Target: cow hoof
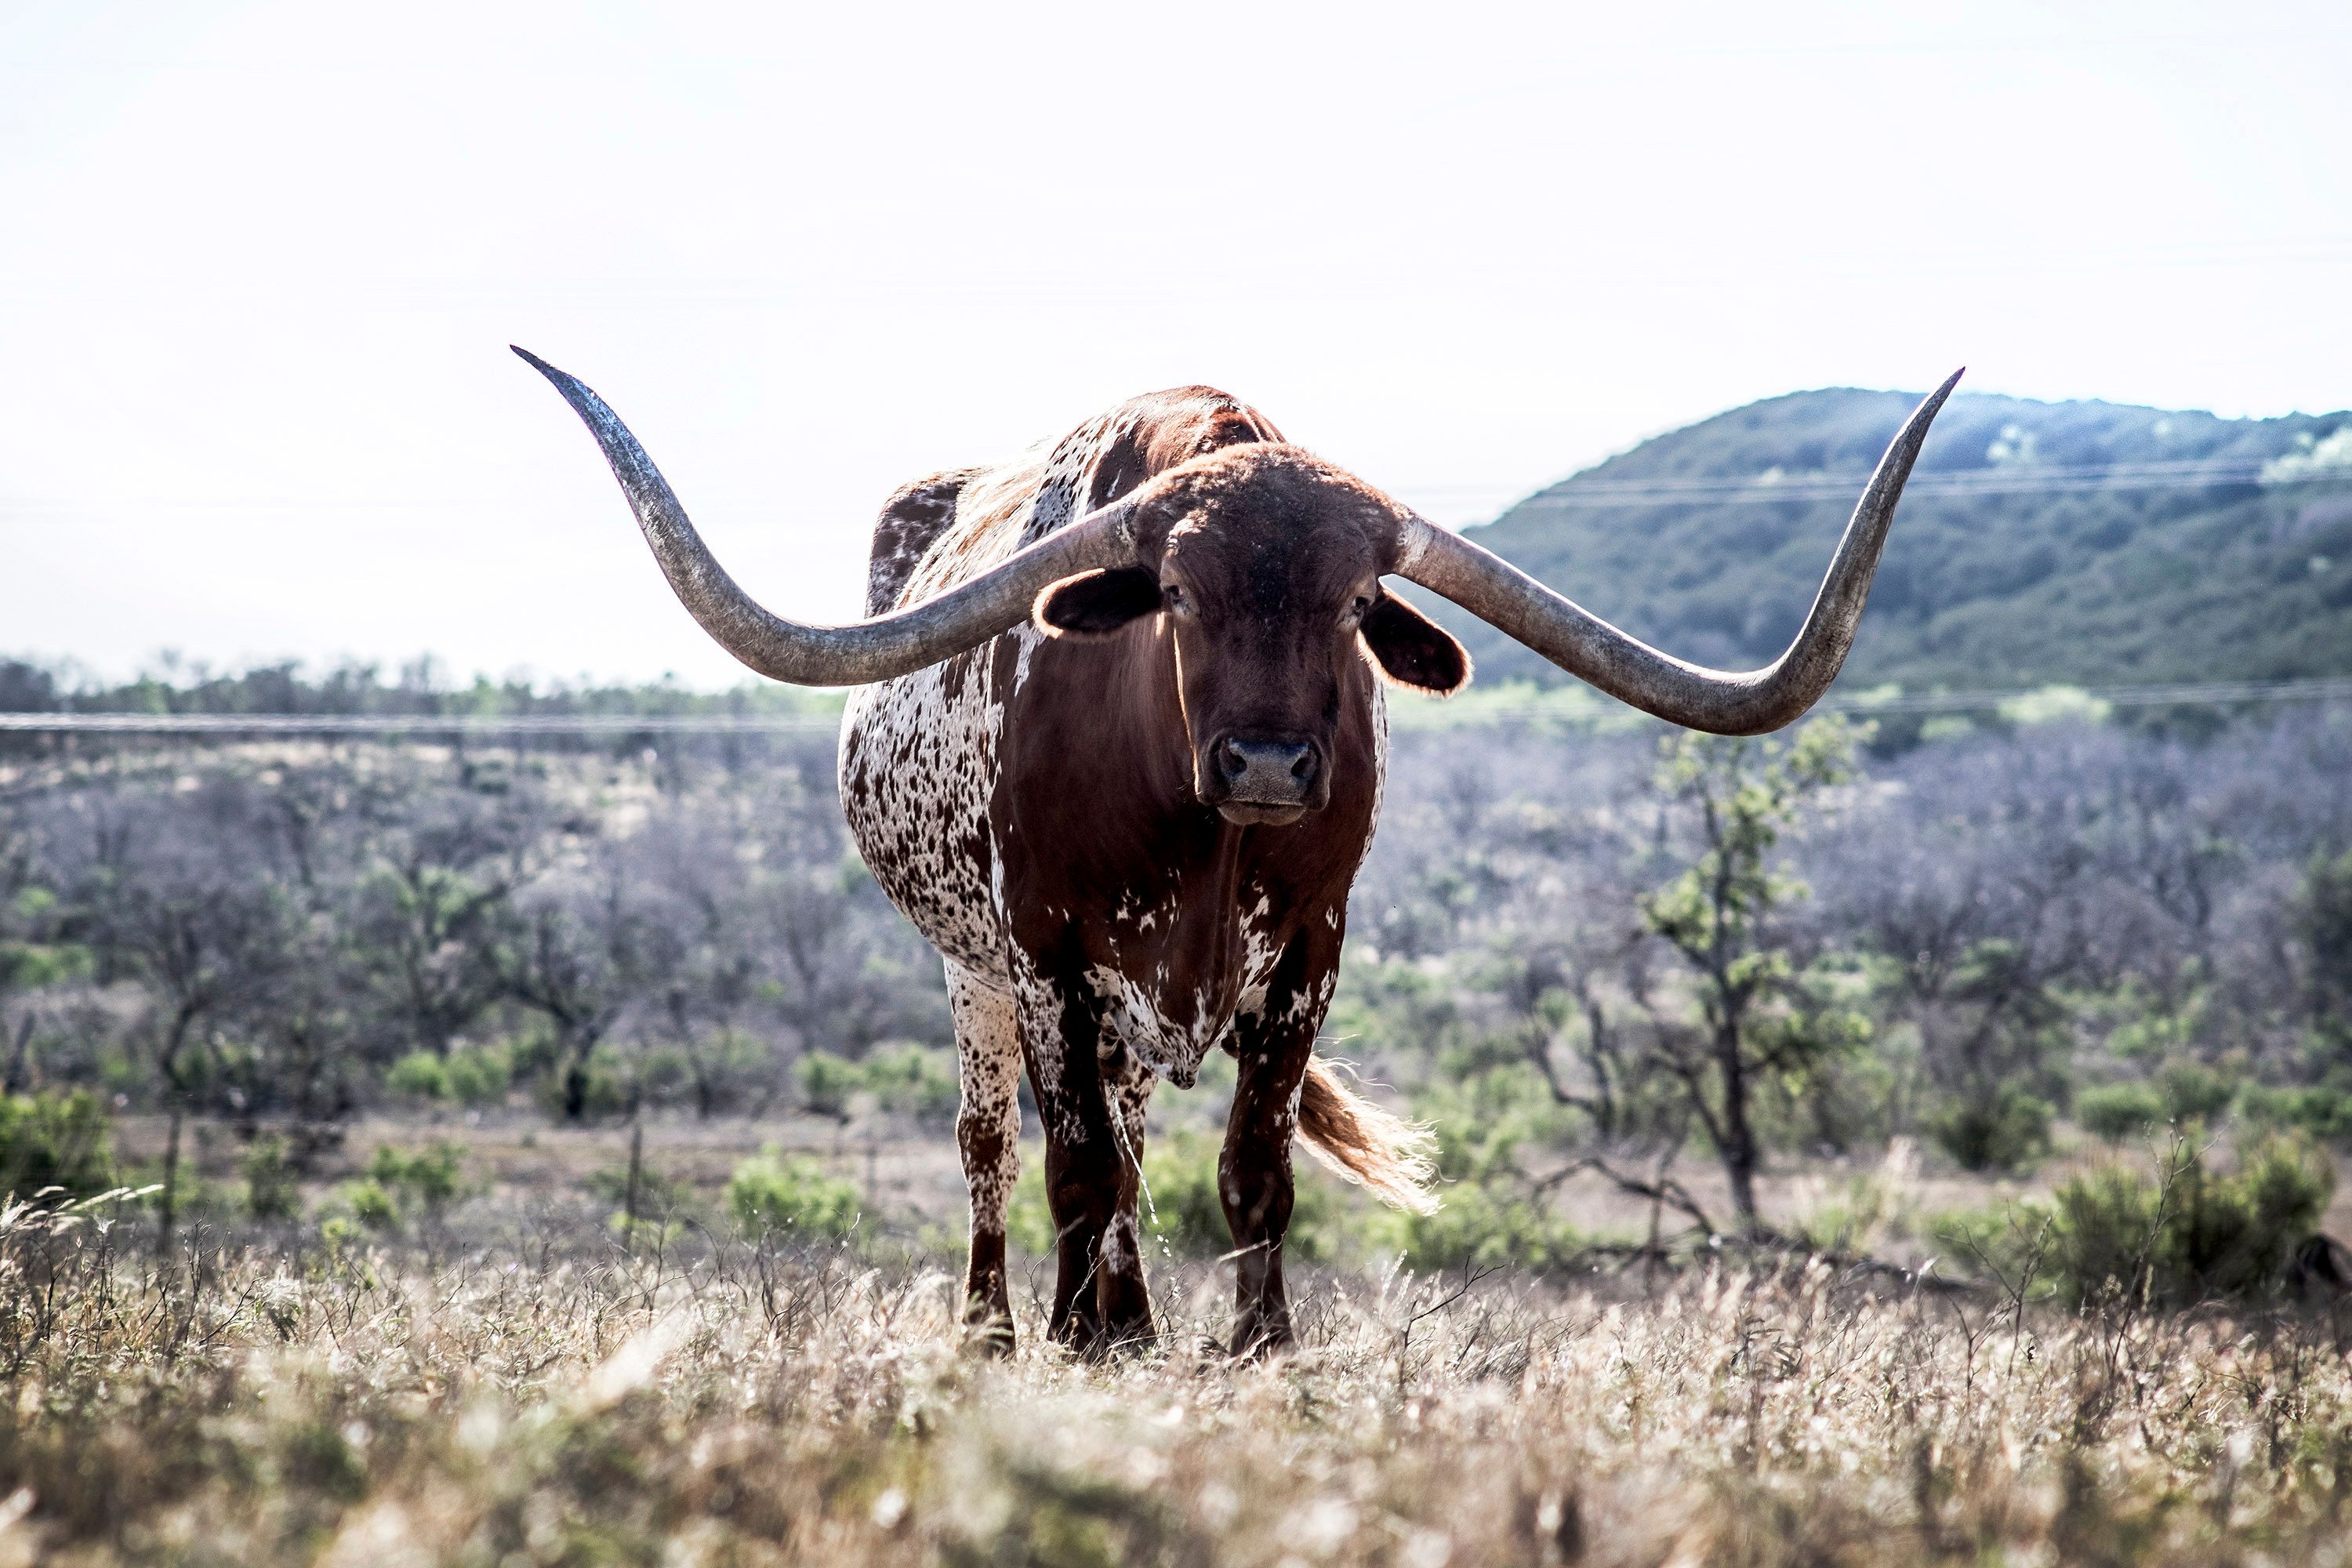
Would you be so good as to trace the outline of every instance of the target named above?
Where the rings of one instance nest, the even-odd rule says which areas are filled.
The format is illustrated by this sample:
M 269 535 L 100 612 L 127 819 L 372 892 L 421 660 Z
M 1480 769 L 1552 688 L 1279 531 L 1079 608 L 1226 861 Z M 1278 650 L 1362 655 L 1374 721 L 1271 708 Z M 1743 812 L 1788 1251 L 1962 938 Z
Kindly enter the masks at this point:
M 1236 1324 L 1227 1352 L 1236 1360 L 1264 1360 L 1286 1353 L 1295 1348 L 1295 1337 L 1287 1319 L 1268 1321 L 1246 1319 Z
M 1110 1329 L 1100 1331 L 1086 1342 L 1070 1347 L 1074 1354 L 1086 1362 L 1097 1364 L 1150 1355 L 1159 1349 L 1156 1329 L 1149 1323 L 1122 1329 Z
M 966 1353 L 986 1360 L 1003 1360 L 1012 1358 L 1015 1354 L 1016 1342 L 1013 1327 L 1008 1321 L 999 1320 L 994 1321 L 971 1321 L 964 1324 L 962 1348 Z
M 1104 1336 L 1100 1324 L 1093 1320 L 1074 1314 L 1063 1321 L 1051 1327 L 1048 1338 L 1076 1357 L 1091 1357 L 1103 1342 Z
M 1078 1360 L 1098 1363 L 1117 1358 L 1150 1353 L 1158 1349 L 1157 1326 L 1149 1319 L 1107 1326 L 1075 1318 L 1050 1336 Z
M 1097 1341 L 1091 1359 L 1131 1358 L 1150 1355 L 1159 1349 L 1156 1327 L 1150 1319 L 1108 1330 Z

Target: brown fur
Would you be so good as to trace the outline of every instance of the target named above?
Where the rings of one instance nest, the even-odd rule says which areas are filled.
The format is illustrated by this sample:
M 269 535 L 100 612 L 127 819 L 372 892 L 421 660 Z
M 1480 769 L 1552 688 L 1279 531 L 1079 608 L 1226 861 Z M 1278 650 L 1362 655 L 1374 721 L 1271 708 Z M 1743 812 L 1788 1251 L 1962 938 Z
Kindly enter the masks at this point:
M 1349 1181 L 1361 1185 L 1387 1204 L 1417 1214 L 1433 1214 L 1441 1203 L 1427 1188 L 1435 1173 L 1431 1156 L 1434 1139 L 1426 1124 L 1407 1122 L 1358 1095 L 1342 1081 L 1331 1063 L 1318 1056 L 1309 1060 L 1302 1088 L 1297 1132 L 1322 1163 Z

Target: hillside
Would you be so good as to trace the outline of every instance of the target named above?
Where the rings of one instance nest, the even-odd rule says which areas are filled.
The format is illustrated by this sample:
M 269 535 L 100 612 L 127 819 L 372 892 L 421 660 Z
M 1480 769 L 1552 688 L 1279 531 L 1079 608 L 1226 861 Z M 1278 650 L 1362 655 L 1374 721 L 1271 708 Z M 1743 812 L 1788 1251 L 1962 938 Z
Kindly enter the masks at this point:
M 2053 403 L 1962 394 L 1940 416 L 1898 515 L 1846 680 L 1866 686 L 1893 680 L 1913 689 L 2352 675 L 2352 413 L 2249 421 L 2094 402 Z M 1864 478 L 1916 395 L 1834 388 L 1768 399 L 1655 438 L 1532 496 L 1470 535 L 1601 616 L 1681 657 L 1745 668 L 1772 658 L 1798 626 Z M 1484 679 L 1561 679 L 1549 665 L 1444 605 L 1439 611 L 1472 647 Z

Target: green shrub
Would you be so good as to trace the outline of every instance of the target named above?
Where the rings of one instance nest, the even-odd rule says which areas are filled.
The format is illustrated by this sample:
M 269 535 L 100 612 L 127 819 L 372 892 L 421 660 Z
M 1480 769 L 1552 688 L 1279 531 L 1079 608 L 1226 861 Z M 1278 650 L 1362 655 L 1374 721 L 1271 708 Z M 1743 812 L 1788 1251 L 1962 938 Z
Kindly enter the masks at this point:
M 2297 931 L 2312 960 L 2310 997 L 2320 1037 L 2338 1048 L 2352 1043 L 2352 848 L 2331 857 L 2315 857 L 2307 868 L 2304 887 L 2294 905 Z
M 446 1100 L 451 1098 L 450 1076 L 445 1061 L 432 1051 L 418 1050 L 403 1057 L 385 1073 L 384 1085 L 389 1092 L 421 1100 Z
M 1177 1257 L 1219 1258 L 1234 1249 L 1234 1240 L 1224 1215 L 1218 1176 L 1223 1138 L 1193 1131 L 1173 1131 L 1150 1141 L 1143 1158 L 1143 1175 L 1149 1196 L 1139 1204 L 1143 1231 Z M 1284 1244 L 1285 1259 L 1295 1262 L 1332 1261 L 1347 1246 L 1345 1215 L 1328 1178 L 1308 1170 L 1304 1156 L 1297 1158 L 1292 1212 Z
M 1492 1184 L 1458 1183 L 1443 1188 L 1443 1206 L 1429 1215 L 1388 1212 L 1384 1226 L 1399 1255 L 1409 1267 L 1426 1272 L 1465 1268 L 1511 1265 L 1537 1269 L 1570 1264 L 1586 1246 L 1586 1239 L 1565 1220 L 1536 1202 L 1498 1189 Z
M 2156 1089 L 2143 1083 L 2128 1082 L 2085 1089 L 2074 1096 L 2074 1118 L 2080 1127 L 2112 1145 L 2140 1137 L 2167 1120 L 2165 1101 Z
M 1449 1066 L 1471 1069 L 1455 1082 L 1434 1085 L 1415 1099 L 1414 1112 L 1433 1123 L 1443 1207 L 1427 1216 L 1381 1210 L 1370 1225 L 1377 1245 L 1400 1256 L 1410 1268 L 1430 1271 L 1470 1266 L 1513 1264 L 1539 1268 L 1566 1263 L 1586 1245 L 1584 1237 L 1539 1203 L 1521 1195 L 1519 1149 L 1555 1143 L 1574 1131 L 1573 1113 L 1562 1109 L 1527 1061 L 1499 1059 L 1503 1041 L 1449 1052 Z
M 1148 1197 L 1140 1203 L 1142 1227 L 1168 1251 L 1181 1257 L 1213 1259 L 1232 1251 L 1234 1244 L 1224 1213 L 1219 1181 L 1222 1138 L 1197 1132 L 1171 1132 L 1147 1142 L 1142 1173 Z M 1310 1180 L 1294 1183 L 1294 1208 L 1285 1242 L 1286 1256 L 1295 1258 L 1320 1258 L 1326 1255 L 1325 1241 L 1315 1225 L 1322 1194 Z
M 387 1145 L 379 1145 L 369 1167 L 369 1178 L 386 1192 L 401 1192 L 419 1202 L 427 1214 L 436 1216 L 467 1190 L 461 1173 L 462 1146 L 451 1142 L 442 1141 L 405 1155 Z
M 842 1238 L 853 1233 L 861 1217 L 862 1201 L 853 1184 L 830 1175 L 806 1156 L 782 1154 L 773 1148 L 736 1166 L 728 1185 L 726 1201 L 740 1229 L 755 1237 L 788 1233 L 804 1238 Z
M 649 1163 L 640 1163 L 636 1173 L 633 1224 L 629 1171 L 625 1165 L 605 1167 L 591 1174 L 588 1184 L 593 1193 L 614 1206 L 607 1223 L 613 1230 L 635 1246 L 673 1241 L 685 1228 L 676 1216 L 697 1206 L 692 1183 L 660 1172 Z
M 2149 1062 L 2177 1061 L 2188 1058 L 2198 1041 L 2207 1036 L 2210 997 L 2209 991 L 2198 987 L 2174 1004 L 2158 995 L 2141 981 L 2127 979 L 2117 991 L 2093 1005 L 2091 1012 L 2112 1021 L 2107 1047 L 2117 1056 Z
M 2043 1100 L 2015 1085 L 2001 1084 L 1989 1096 L 1957 1100 L 1929 1121 L 1928 1131 L 1937 1143 L 1962 1168 L 1978 1173 L 2013 1171 L 2033 1163 L 2048 1152 L 2053 1108 Z
M 2216 1070 L 2196 1060 L 2179 1060 L 2168 1064 L 2158 1074 L 2158 1086 L 2168 1118 L 2176 1122 L 2213 1121 L 2228 1108 L 2236 1092 L 2235 1082 Z
M 2336 1144 L 2352 1141 L 2352 1095 L 2332 1087 L 2274 1088 L 2250 1083 L 2240 1092 L 2239 1114 L 2249 1126 L 2261 1129 L 2302 1131 L 2319 1140 Z
M 2272 1137 L 2248 1146 L 2232 1173 L 2215 1170 L 2204 1148 L 2181 1143 L 2151 1170 L 2114 1161 L 2076 1174 L 2061 1185 L 2047 1204 L 2020 1205 L 2001 1215 L 1948 1216 L 1936 1227 L 1940 1241 L 1979 1257 L 2021 1287 L 2042 1285 L 2076 1308 L 2113 1297 L 2177 1307 L 2205 1300 L 2260 1298 L 2279 1284 L 2290 1256 L 2315 1230 L 2333 1191 L 2334 1171 L 2326 1159 L 2295 1138 Z
M 846 1119 L 853 1097 L 864 1088 L 864 1077 L 856 1064 L 828 1053 L 811 1050 L 797 1064 L 796 1074 L 805 1109 L 814 1114 L 839 1119 Z
M 490 1104 L 504 1099 L 513 1080 L 513 1068 L 509 1052 L 499 1046 L 488 1046 L 454 1049 L 444 1063 L 448 1096 L 468 1107 Z
M 388 1230 L 397 1228 L 403 1219 L 399 1202 L 383 1184 L 373 1177 L 365 1177 L 342 1184 L 336 1195 L 341 1205 L 348 1209 L 352 1219 L 371 1229 Z
M 614 1211 L 606 1221 L 607 1228 L 623 1246 L 634 1251 L 653 1250 L 674 1246 L 687 1235 L 688 1228 L 685 1222 L 666 1215 L 649 1215 L 642 1214 L 633 1222 L 625 1209 Z
M 368 1475 L 365 1461 L 341 1430 L 330 1421 L 317 1420 L 295 1424 L 278 1438 L 278 1473 L 289 1488 L 311 1491 L 345 1505 L 357 1502 L 367 1491 Z
M 364 1229 L 352 1215 L 331 1213 L 322 1218 L 320 1225 L 320 1237 L 330 1254 L 338 1257 L 356 1249 L 364 1239 Z M 347 1194 L 338 1194 L 338 1202 L 341 1201 Z
M 1055 1256 L 1056 1232 L 1044 1186 L 1040 1160 L 1025 1160 L 1008 1203 L 1006 1227 L 1008 1244 L 1013 1248 L 1032 1258 L 1050 1258 Z
M 675 1045 L 641 1045 L 635 1069 L 635 1089 L 646 1100 L 654 1103 L 669 1103 L 691 1092 L 694 1082 L 695 1066 L 693 1058 Z
M 862 1064 L 865 1087 L 883 1110 L 913 1116 L 930 1124 L 952 1121 L 960 1099 L 960 1084 L 953 1053 L 909 1043 L 877 1048 Z
M 48 944 L 0 940 L 0 985 L 9 989 L 29 990 L 86 979 L 96 971 L 94 955 L 89 948 L 77 943 Z M 21 895 L 17 904 L 20 911 L 28 907 Z M 26 893 L 41 890 L 27 889 Z
M 2274 1137 L 2259 1141 L 2242 1152 L 2236 1173 L 2219 1175 L 2195 1152 L 2178 1164 L 2162 1258 L 2170 1275 L 2170 1292 L 2177 1300 L 2213 1294 L 2241 1298 L 2275 1286 L 2287 1258 L 2316 1231 L 2336 1184 L 2332 1163 L 2299 1139 Z
M 423 1049 L 402 1057 L 387 1072 L 383 1082 L 388 1091 L 419 1100 L 477 1106 L 492 1103 L 504 1098 L 513 1079 L 511 1053 L 501 1047 L 458 1047 L 445 1057 Z
M 247 1208 L 254 1218 L 267 1220 L 282 1219 L 299 1216 L 301 1206 L 299 1177 L 288 1159 L 285 1141 L 273 1135 L 255 1140 L 239 1163 L 247 1185 Z
M 1877 1237 L 1905 1237 L 1911 1234 L 1916 1199 L 1911 1182 L 1916 1171 L 1914 1158 L 1897 1148 L 1890 1148 L 1888 1159 L 1879 1170 L 1849 1176 L 1822 1193 L 1794 1229 L 1810 1246 L 1825 1252 L 1844 1254 L 1870 1251 Z
M 0 1095 L 0 1197 L 11 1194 L 27 1198 L 45 1188 L 57 1187 L 79 1196 L 104 1191 L 115 1184 L 110 1126 L 99 1098 L 84 1089 L 62 1093 Z
M 629 1112 L 633 1102 L 626 1067 L 614 1047 L 601 1045 L 594 1048 L 580 1069 L 582 1079 L 581 1113 L 583 1121 L 605 1121 Z M 551 1057 L 537 1084 L 536 1096 L 540 1108 L 552 1118 L 562 1118 L 567 1114 L 567 1095 L 572 1068 L 568 1061 Z
M 909 1043 L 880 1047 L 861 1060 L 852 1061 L 824 1051 L 810 1051 L 797 1063 L 796 1073 L 804 1108 L 814 1114 L 845 1121 L 864 1100 L 883 1111 L 911 1115 L 930 1122 L 951 1121 L 959 1101 L 960 1087 L 953 1054 Z

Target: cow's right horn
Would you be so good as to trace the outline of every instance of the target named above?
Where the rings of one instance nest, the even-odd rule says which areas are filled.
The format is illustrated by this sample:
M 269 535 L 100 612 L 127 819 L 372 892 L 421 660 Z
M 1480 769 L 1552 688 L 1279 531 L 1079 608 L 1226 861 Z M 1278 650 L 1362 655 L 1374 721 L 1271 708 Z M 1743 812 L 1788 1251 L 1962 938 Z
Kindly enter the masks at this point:
M 764 677 L 797 685 L 840 686 L 887 680 L 936 663 L 1027 621 L 1039 593 L 1055 582 L 1086 571 L 1125 564 L 1136 559 L 1131 504 L 1124 499 L 1078 519 L 981 574 L 928 601 L 888 615 L 845 626 L 811 626 L 778 617 L 747 595 L 709 552 L 656 465 L 614 411 L 586 384 L 517 346 L 514 352 L 547 377 L 581 416 L 599 444 L 677 597 L 708 633 L 740 661 Z
M 1476 543 L 1412 515 L 1405 519 L 1391 571 L 1452 600 L 1561 668 L 1622 700 L 1676 724 L 1720 734 L 1757 734 L 1778 729 L 1806 712 L 1833 681 L 1851 646 L 1896 504 L 1930 425 L 1960 378 L 1957 372 L 1920 404 L 1895 437 L 1858 503 L 1801 630 L 1772 664 L 1746 672 L 1711 669 L 1664 654 L 1585 610 Z

